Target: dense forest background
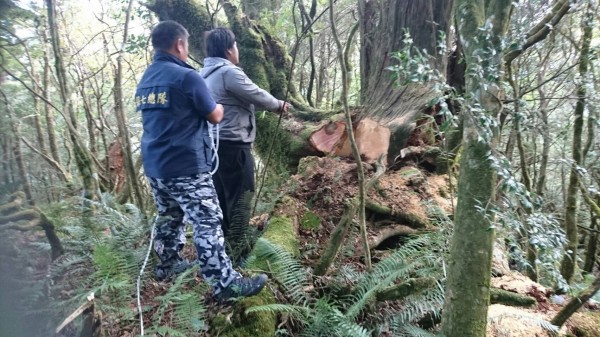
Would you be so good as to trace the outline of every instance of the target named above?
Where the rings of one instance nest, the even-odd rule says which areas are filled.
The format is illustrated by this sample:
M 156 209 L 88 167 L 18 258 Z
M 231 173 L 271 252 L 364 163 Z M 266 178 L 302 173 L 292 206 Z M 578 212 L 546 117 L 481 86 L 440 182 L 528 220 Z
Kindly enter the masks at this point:
M 24 1 L 0 0 L 0 319 L 0 336 L 395 336 L 506 336 L 566 334 L 600 336 L 599 290 L 600 150 L 598 99 L 598 3 L 594 0 L 469 1 L 465 0 L 283 0 Z M 136 84 L 153 57 L 148 35 L 155 22 L 168 19 L 180 21 L 190 32 L 191 65 L 202 67 L 203 32 L 218 26 L 228 26 L 236 33 L 242 66 L 252 80 L 275 95 L 293 103 L 294 109 L 286 115 L 258 113 L 257 192 L 253 201 L 250 240 L 257 242 L 244 272 L 266 271 L 272 280 L 261 295 L 226 307 L 213 302 L 204 283 L 191 270 L 170 283 L 155 282 L 152 254 L 143 274 L 154 213 L 153 201 L 141 165 L 139 142 L 142 131 L 140 115 L 134 109 L 133 94 Z

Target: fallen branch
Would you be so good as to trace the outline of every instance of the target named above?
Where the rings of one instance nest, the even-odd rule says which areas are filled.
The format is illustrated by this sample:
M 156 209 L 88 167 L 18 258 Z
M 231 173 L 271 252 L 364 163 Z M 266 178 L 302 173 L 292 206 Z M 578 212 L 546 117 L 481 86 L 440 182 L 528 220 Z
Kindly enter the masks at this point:
M 571 299 L 555 316 L 551 321 L 551 324 L 561 327 L 573 314 L 600 290 L 600 275 L 597 275 L 595 279 L 591 285 L 581 293 L 577 296 Z
M 59 333 L 67 326 L 73 322 L 77 317 L 82 316 L 83 318 L 83 322 L 81 330 L 80 337 L 97 337 L 102 336 L 101 323 L 101 315 L 95 311 L 94 293 L 89 294 L 87 297 L 87 302 L 81 305 L 58 326 L 55 331 L 55 335 Z
M 411 295 L 419 293 L 435 285 L 436 281 L 434 278 L 428 277 L 424 277 L 420 278 L 416 278 L 410 279 L 402 283 L 388 288 L 383 290 L 376 293 L 376 301 L 389 301 L 400 300 L 405 298 Z
M 19 191 L 17 192 L 16 192 L 11 196 L 10 201 L 2 205 L 0 205 L 0 214 L 8 214 L 13 212 L 22 207 L 23 201 L 24 201 L 26 197 L 24 192 L 20 191 Z
M 532 297 L 528 296 L 497 288 L 490 288 L 490 304 L 502 304 L 512 306 L 517 306 L 528 307 L 537 303 L 536 299 Z

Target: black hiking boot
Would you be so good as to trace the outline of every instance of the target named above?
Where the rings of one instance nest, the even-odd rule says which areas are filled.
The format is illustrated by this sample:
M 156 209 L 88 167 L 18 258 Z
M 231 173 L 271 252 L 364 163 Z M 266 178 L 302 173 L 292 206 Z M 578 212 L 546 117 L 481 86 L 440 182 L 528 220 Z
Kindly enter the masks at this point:
M 180 274 L 184 272 L 188 269 L 193 267 L 196 261 L 190 262 L 186 259 L 175 262 L 175 264 L 165 267 L 161 266 L 157 266 L 155 270 L 155 279 L 160 282 L 164 281 L 168 281 Z
M 217 300 L 221 302 L 226 302 L 239 297 L 248 297 L 253 296 L 259 293 L 264 287 L 268 279 L 267 275 L 263 274 L 261 274 L 251 277 L 241 277 L 233 281 L 227 288 L 223 289 L 221 293 L 216 296 Z

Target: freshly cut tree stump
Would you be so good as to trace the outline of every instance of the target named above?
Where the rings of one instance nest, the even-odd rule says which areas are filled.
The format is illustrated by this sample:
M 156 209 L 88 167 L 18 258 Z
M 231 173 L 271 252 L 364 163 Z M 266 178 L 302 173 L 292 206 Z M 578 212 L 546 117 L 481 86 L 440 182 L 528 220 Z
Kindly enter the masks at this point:
M 390 130 L 371 119 L 365 118 L 353 125 L 355 137 L 359 151 L 363 160 L 370 163 L 374 163 L 380 157 L 386 158 L 389 146 L 390 134 Z M 309 143 L 316 149 L 326 154 L 330 154 L 343 157 L 352 157 L 352 153 L 350 143 L 347 135 L 345 123 L 337 121 L 328 123 L 312 134 L 309 138 Z

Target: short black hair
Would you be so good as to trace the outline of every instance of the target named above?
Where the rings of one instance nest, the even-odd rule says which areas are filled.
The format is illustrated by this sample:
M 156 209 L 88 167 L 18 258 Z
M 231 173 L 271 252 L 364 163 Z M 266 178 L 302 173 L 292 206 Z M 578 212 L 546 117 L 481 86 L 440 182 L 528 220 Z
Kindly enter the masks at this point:
M 155 50 L 166 51 L 170 49 L 175 44 L 178 39 L 187 39 L 189 35 L 188 31 L 180 24 L 176 22 L 171 20 L 167 20 L 159 23 L 154 27 L 151 33 L 151 41 L 153 46 Z
M 216 57 L 227 58 L 226 53 L 227 49 L 233 48 L 235 41 L 235 36 L 233 32 L 229 29 L 220 27 L 221 28 L 216 28 L 208 32 L 205 37 L 206 53 L 207 57 Z

